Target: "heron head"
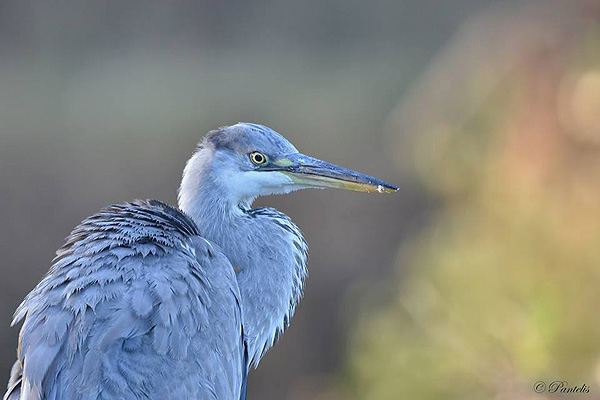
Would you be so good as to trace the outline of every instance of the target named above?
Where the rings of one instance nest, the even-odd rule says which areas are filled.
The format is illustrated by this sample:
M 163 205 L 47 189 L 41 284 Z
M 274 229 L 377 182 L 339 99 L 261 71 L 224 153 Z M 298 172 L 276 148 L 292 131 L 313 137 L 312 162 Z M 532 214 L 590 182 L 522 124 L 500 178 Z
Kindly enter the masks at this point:
M 298 152 L 294 146 L 280 134 L 265 126 L 249 123 L 239 123 L 234 125 L 211 131 L 200 144 L 197 152 L 187 165 L 184 174 L 184 182 L 187 175 L 199 175 L 210 176 L 213 182 L 224 188 L 234 202 L 251 201 L 258 196 L 264 195 L 289 193 L 294 190 L 309 188 L 338 188 L 364 192 L 393 192 L 399 189 L 388 183 L 367 175 L 313 158 Z

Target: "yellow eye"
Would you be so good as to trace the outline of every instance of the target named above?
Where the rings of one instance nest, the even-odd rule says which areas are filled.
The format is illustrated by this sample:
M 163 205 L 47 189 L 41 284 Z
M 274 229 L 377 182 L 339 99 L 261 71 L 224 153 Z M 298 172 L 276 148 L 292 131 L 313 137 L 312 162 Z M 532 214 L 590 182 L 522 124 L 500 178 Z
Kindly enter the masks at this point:
M 250 156 L 252 163 L 256 165 L 260 165 L 266 163 L 267 159 L 267 157 L 263 154 L 259 152 L 254 152 L 250 154 Z

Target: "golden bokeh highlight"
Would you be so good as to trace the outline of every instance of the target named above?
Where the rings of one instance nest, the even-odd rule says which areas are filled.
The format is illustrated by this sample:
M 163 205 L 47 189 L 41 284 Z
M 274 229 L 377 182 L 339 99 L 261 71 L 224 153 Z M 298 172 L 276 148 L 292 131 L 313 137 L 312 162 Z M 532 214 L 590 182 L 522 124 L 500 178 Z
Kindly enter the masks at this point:
M 599 397 L 600 327 L 600 145 L 600 14 L 589 11 L 591 2 L 545 3 L 548 8 L 530 7 L 511 13 L 491 11 L 464 28 L 444 51 L 392 116 L 389 130 L 404 168 L 409 168 L 442 205 L 427 230 L 403 246 L 397 265 L 402 274 L 387 305 L 366 312 L 358 325 L 347 373 L 355 399 L 547 399 L 551 394 L 534 392 L 534 382 L 561 380 L 591 386 L 591 398 Z

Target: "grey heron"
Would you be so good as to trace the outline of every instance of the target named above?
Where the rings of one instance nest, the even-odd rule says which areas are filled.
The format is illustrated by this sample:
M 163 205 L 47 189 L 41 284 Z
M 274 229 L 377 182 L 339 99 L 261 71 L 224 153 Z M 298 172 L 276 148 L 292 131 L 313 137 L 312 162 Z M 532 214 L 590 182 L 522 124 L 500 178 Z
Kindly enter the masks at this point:
M 301 297 L 307 270 L 307 244 L 297 226 L 284 214 L 272 208 L 250 208 L 256 196 L 288 193 L 296 189 L 333 187 L 368 192 L 394 192 L 396 187 L 378 179 L 301 154 L 288 140 L 268 127 L 249 123 L 240 123 L 208 132 L 185 167 L 176 208 L 156 200 L 137 201 L 108 207 L 89 217 L 76 227 L 59 250 L 48 273 L 26 297 L 15 313 L 13 325 L 24 319 L 19 338 L 18 359 L 14 365 L 5 399 L 245 399 L 248 368 L 255 366 L 288 326 Z

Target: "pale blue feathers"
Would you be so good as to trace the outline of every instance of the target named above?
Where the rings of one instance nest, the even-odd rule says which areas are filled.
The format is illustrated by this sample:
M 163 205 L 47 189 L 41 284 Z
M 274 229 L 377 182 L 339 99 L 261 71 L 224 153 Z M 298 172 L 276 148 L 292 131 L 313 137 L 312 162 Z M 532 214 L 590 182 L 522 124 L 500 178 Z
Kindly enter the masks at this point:
M 16 312 L 13 324 L 25 319 L 20 335 L 19 358 L 13 374 L 14 386 L 11 398 L 46 399 L 240 399 L 247 366 L 242 331 L 240 296 L 232 266 L 217 246 L 200 237 L 193 221 L 176 209 L 157 201 L 138 201 L 133 203 L 108 208 L 82 222 L 74 231 L 60 250 L 48 274 L 26 298 Z

